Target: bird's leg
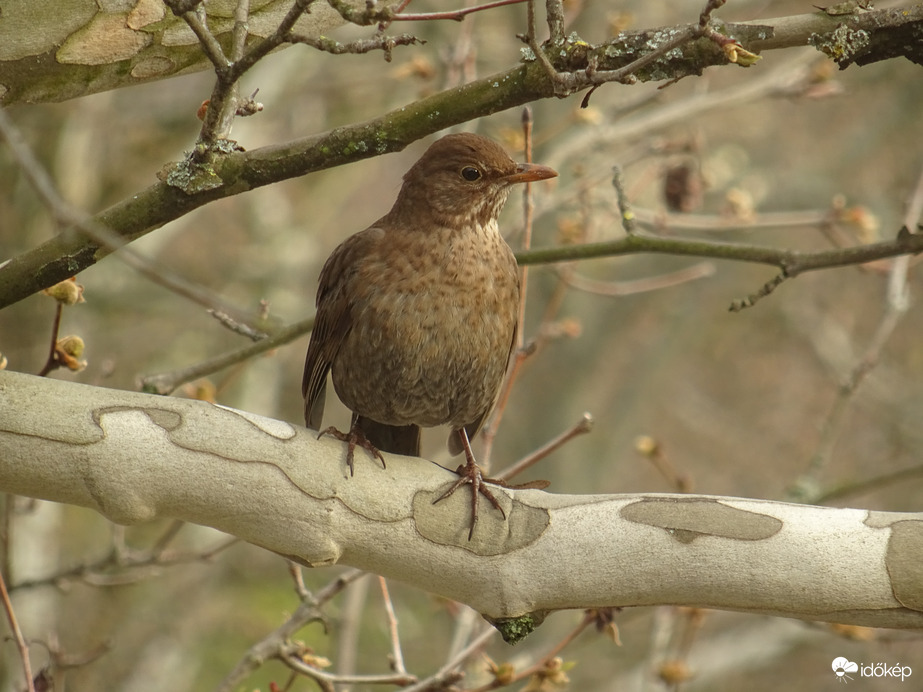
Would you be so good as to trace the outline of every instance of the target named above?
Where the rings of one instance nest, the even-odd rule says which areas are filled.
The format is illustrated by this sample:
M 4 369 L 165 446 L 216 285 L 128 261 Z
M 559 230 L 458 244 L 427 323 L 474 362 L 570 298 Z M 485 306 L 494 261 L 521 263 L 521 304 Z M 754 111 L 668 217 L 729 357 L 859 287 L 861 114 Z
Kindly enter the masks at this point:
M 466 463 L 457 467 L 456 472 L 460 477 L 451 487 L 432 503 L 435 504 L 451 495 L 460 487 L 465 484 L 471 484 L 472 497 L 471 502 L 471 522 L 469 531 L 468 540 L 472 539 L 474 530 L 478 517 L 479 494 L 483 494 L 506 520 L 506 514 L 493 493 L 484 484 L 492 479 L 486 479 L 477 464 L 474 457 L 466 430 L 463 426 L 458 431 L 466 457 Z
M 350 476 L 354 476 L 354 451 L 357 446 L 364 448 L 374 457 L 376 457 L 381 461 L 383 468 L 386 468 L 385 460 L 379 450 L 366 438 L 365 434 L 358 425 L 358 415 L 354 413 L 352 419 L 350 430 L 348 433 L 343 433 L 333 426 L 327 428 L 319 433 L 317 438 L 328 435 L 348 444 L 347 453 L 347 462 L 350 472 Z

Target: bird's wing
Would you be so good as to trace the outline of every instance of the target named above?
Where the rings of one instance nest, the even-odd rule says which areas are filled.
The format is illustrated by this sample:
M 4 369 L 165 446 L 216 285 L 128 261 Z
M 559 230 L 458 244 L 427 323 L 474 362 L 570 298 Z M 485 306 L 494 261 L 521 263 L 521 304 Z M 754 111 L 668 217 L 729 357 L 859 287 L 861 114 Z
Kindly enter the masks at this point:
M 320 429 L 324 408 L 327 375 L 338 352 L 352 325 L 351 307 L 349 299 L 351 282 L 355 279 L 360 262 L 380 240 L 384 233 L 380 228 L 372 227 L 350 237 L 334 250 L 326 262 L 320 274 L 316 303 L 317 310 L 315 321 L 306 355 L 302 387 L 302 393 L 305 399 L 305 421 L 308 428 Z

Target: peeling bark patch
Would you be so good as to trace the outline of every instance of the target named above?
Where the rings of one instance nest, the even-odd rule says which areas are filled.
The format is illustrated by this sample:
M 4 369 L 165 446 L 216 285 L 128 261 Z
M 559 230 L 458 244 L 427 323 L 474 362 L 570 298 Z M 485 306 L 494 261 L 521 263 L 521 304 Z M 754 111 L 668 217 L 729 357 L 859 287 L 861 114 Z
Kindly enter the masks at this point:
M 878 529 L 887 529 L 899 521 L 906 521 L 907 514 L 900 513 L 869 510 L 864 523 L 867 527 Z M 923 512 L 918 515 L 923 520 Z
M 177 429 L 182 423 L 182 419 L 181 415 L 173 411 L 153 408 L 145 408 L 141 409 L 150 419 L 153 423 L 166 431 L 171 431 Z
M 479 517 L 472 539 L 468 541 L 471 505 L 470 487 L 460 487 L 456 493 L 434 505 L 433 501 L 441 495 L 444 489 L 416 492 L 413 502 L 413 517 L 416 529 L 420 536 L 437 544 L 458 546 L 481 556 L 490 556 L 506 554 L 529 545 L 538 539 L 549 525 L 550 519 L 548 511 L 512 499 L 496 487 L 490 487 L 508 516 L 505 521 L 499 512 L 482 496 L 479 500 Z
M 700 536 L 710 536 L 740 540 L 761 540 L 771 537 L 781 530 L 783 523 L 779 520 L 770 516 L 733 508 L 715 500 L 668 498 L 649 498 L 626 506 L 619 513 L 626 520 L 663 529 L 672 537 L 682 543 L 690 543 Z
M 89 23 L 71 34 L 55 55 L 59 63 L 86 65 L 104 65 L 131 58 L 152 42 L 152 35 L 142 32 L 134 31 L 126 26 L 127 15 L 119 14 L 98 13 Z
M 108 414 L 129 411 L 138 411 L 145 414 L 154 424 L 166 431 L 173 431 L 180 427 L 182 423 L 182 416 L 177 412 L 166 409 L 162 409 L 150 407 L 122 406 L 115 406 L 98 409 L 93 412 L 93 420 L 102 431 L 103 427 L 101 423 L 102 417 Z
M 263 416 L 217 404 L 215 404 L 216 408 L 229 412 L 240 417 L 248 422 L 261 432 L 274 437 L 279 440 L 288 440 L 294 438 L 296 434 L 295 428 L 290 424 L 286 422 L 273 419 Z
M 893 593 L 897 601 L 907 608 L 923 612 L 923 573 L 920 568 L 923 551 L 923 521 L 899 521 L 892 525 L 885 558 L 887 571 L 890 577 Z
M 133 78 L 140 80 L 145 80 L 170 74 L 178 68 L 174 60 L 162 56 L 155 56 L 140 60 L 132 66 L 130 73 Z

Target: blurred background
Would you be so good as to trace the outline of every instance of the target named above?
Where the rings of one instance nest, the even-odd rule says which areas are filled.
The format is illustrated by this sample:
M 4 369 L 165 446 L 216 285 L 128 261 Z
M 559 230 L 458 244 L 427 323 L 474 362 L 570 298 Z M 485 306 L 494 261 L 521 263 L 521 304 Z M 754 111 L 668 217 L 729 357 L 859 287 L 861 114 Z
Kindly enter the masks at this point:
M 896 314 L 887 299 L 891 263 L 810 273 L 789 281 L 748 310 L 729 312 L 729 304 L 755 292 L 777 272 L 761 265 L 646 255 L 531 268 L 524 334 L 538 346 L 521 370 L 490 454 L 494 471 L 507 466 L 592 414 L 594 430 L 573 440 L 517 480 L 547 479 L 557 493 L 697 492 L 903 511 L 920 510 L 923 394 L 919 270 L 909 270 L 909 310 Z M 753 68 L 722 67 L 674 84 L 604 85 L 581 110 L 581 96 L 533 103 L 535 161 L 557 167 L 558 180 L 534 186 L 534 247 L 622 236 L 611 167 L 621 165 L 625 189 L 646 231 L 805 250 L 894 238 L 923 166 L 920 67 L 902 59 L 842 71 L 808 48 L 768 52 Z M 219 683 L 251 645 L 279 625 L 298 603 L 285 561 L 242 543 L 207 559 L 130 571 L 109 565 L 90 578 L 44 578 L 102 559 L 118 544 L 129 552 L 148 548 L 172 528 L 162 525 L 117 529 L 87 510 L 7 498 L 6 570 L 15 586 L 14 602 L 38 660 L 46 649 L 86 658 L 109 646 L 94 662 L 57 673 L 70 690 L 208 690 Z M 208 205 L 132 244 L 138 251 L 245 310 L 267 301 L 270 315 L 288 324 L 311 315 L 318 271 L 337 243 L 384 215 L 427 140 L 394 154 L 264 188 Z M 697 690 L 832 689 L 831 659 L 909 664 L 923 673 L 919 640 L 904 633 L 829 626 L 735 614 L 658 608 L 616 613 L 622 646 L 590 627 L 563 651 L 573 690 L 666 689 L 666 679 Z M 368 119 L 427 94 L 514 66 L 521 45 L 513 34 L 525 31 L 525 7 L 513 6 L 471 16 L 463 22 L 430 22 L 396 27 L 427 39 L 426 45 L 396 49 L 391 64 L 378 55 L 330 56 L 299 45 L 266 58 L 242 80 L 242 93 L 258 90 L 263 113 L 236 121 L 233 136 L 248 150 Z M 95 213 L 152 184 L 164 164 L 181 159 L 198 134 L 197 107 L 211 92 L 212 76 L 202 73 L 57 104 L 19 106 L 8 110 L 68 201 Z M 79 334 L 86 344 L 84 371 L 51 375 L 100 386 L 137 390 L 142 376 L 171 372 L 248 344 L 193 304 L 109 258 L 77 276 L 87 302 L 64 310 L 60 335 Z M 196 396 L 299 424 L 305 335 L 291 344 L 183 387 L 176 396 Z M 360 672 L 387 672 L 388 629 L 376 581 L 368 578 L 329 605 L 330 632 L 314 623 L 298 637 L 336 666 L 351 646 Z M 459 607 L 392 583 L 409 671 L 423 676 L 439 668 L 451 643 Z M 696 21 L 702 3 L 642 1 L 614 3 L 567 2 L 569 30 L 596 44 L 616 32 Z M 34 247 L 58 229 L 4 146 L 0 150 L 0 261 Z M 47 358 L 55 301 L 37 294 L 0 312 L 0 349 L 12 370 L 37 373 Z M 515 650 L 496 640 L 486 651 L 496 661 L 526 666 L 563 639 L 583 615 L 559 612 Z M 500 141 L 521 161 L 523 138 L 518 108 L 464 126 Z M 808 2 L 740 2 L 718 13 L 724 20 L 748 20 L 816 11 Z M 210 550 L 226 539 L 210 529 L 186 526 L 169 543 L 182 556 Z M 516 191 L 500 221 L 514 248 L 522 241 L 522 195 Z M 262 689 L 289 679 L 286 668 L 270 661 L 238 689 Z M 452 468 L 440 429 L 425 437 L 424 454 Z M 14 647 L 5 642 L 6 690 L 22 678 Z M 320 588 L 339 572 L 321 570 L 304 572 L 308 589 Z M 465 685 L 488 682 L 482 659 L 474 659 Z M 348 413 L 328 400 L 328 421 L 347 426 Z M 842 388 L 865 362 L 872 367 L 853 391 Z M 369 30 L 348 27 L 333 33 L 340 41 L 368 35 Z M 894 682 L 862 680 L 863 690 L 885 689 Z M 348 624 L 358 629 L 352 643 L 339 636 Z M 414 11 L 434 10 L 442 3 L 414 2 Z M 291 689 L 314 689 L 314 683 L 300 678 Z

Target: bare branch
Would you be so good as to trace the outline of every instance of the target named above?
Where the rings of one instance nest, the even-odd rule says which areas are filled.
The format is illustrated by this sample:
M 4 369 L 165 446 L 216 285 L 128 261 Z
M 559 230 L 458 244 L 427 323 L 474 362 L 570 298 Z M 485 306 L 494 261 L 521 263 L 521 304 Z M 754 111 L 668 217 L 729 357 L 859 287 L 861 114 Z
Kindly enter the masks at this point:
M 3 574 L 0 572 L 0 599 L 2 599 L 3 607 L 12 633 L 15 640 L 22 664 L 28 692 L 35 692 L 32 670 L 30 660 L 29 648 L 23 635 L 18 622 L 6 584 L 6 580 Z
M 673 272 L 631 280 L 609 281 L 593 279 L 571 271 L 558 270 L 559 277 L 570 287 L 583 292 L 610 297 L 620 297 L 669 288 L 696 280 L 711 277 L 716 273 L 715 263 L 710 262 L 701 262 Z
M 549 39 L 553 44 L 563 39 L 564 35 L 564 13 L 562 0 L 546 0 L 546 19 L 549 30 Z
M 290 42 L 291 32 L 299 18 L 308 10 L 315 0 L 296 0 L 292 7 L 282 20 L 274 32 L 247 51 L 234 63 L 234 78 L 238 79 L 264 57 L 284 43 Z
M 170 552 L 166 550 L 166 543 L 178 529 L 185 525 L 184 522 L 173 522 L 169 531 L 150 550 L 125 552 L 115 549 L 101 559 L 72 567 L 46 576 L 29 579 L 18 582 L 11 588 L 18 590 L 52 586 L 59 587 L 72 582 L 78 582 L 96 587 L 106 587 L 136 583 L 148 578 L 165 567 L 211 561 L 218 554 L 238 543 L 240 539 L 232 538 L 222 541 L 206 551 L 194 552 Z
M 558 449 L 577 436 L 588 433 L 592 430 L 594 423 L 593 417 L 588 413 L 584 413 L 580 420 L 574 425 L 541 447 L 497 474 L 496 478 L 503 480 L 508 480 L 523 472 Z
M 653 253 L 703 257 L 732 260 L 776 266 L 792 277 L 810 271 L 861 264 L 888 257 L 923 253 L 923 235 L 901 233 L 893 240 L 845 248 L 817 251 L 803 251 L 735 243 L 662 237 L 637 233 L 617 240 L 544 248 L 517 253 L 517 260 L 522 264 L 545 264 L 608 256 L 617 256 L 640 253 Z
M 394 14 L 391 21 L 395 22 L 402 21 L 418 21 L 447 20 L 462 21 L 467 15 L 509 5 L 520 4 L 529 0 L 495 0 L 485 4 L 453 10 L 439 12 L 425 13 L 407 13 L 399 11 Z
M 494 628 L 485 627 L 483 631 L 476 637 L 461 651 L 440 668 L 435 674 L 412 685 L 405 688 L 402 692 L 425 692 L 429 690 L 443 689 L 464 677 L 458 669 L 469 659 L 481 651 L 491 639 L 496 636 L 497 632 Z
M 555 88 L 541 66 L 534 61 L 512 70 L 442 92 L 368 121 L 284 145 L 270 146 L 248 152 L 232 152 L 211 161 L 207 185 L 181 185 L 175 176 L 138 193 L 94 217 L 94 221 L 113 230 L 123 241 L 131 241 L 205 204 L 250 189 L 319 170 L 398 150 L 419 138 L 458 123 L 555 95 Z M 0 309 L 92 265 L 108 253 L 103 244 L 80 233 L 66 232 L 0 266 Z M 596 55 L 597 67 L 618 69 L 632 63 L 639 54 L 645 54 L 644 44 L 651 37 L 642 32 L 620 37 L 594 47 L 582 42 L 561 47 L 565 57 L 555 64 L 555 70 L 585 74 L 576 81 L 584 81 L 590 55 Z M 673 57 L 674 50 L 655 63 L 658 69 L 634 70 L 637 79 L 673 79 L 679 74 L 699 73 L 706 65 L 727 64 L 727 56 L 711 42 L 703 38 L 715 51 L 693 45 L 681 52 L 685 61 Z M 759 25 L 738 24 L 725 26 L 747 50 L 763 50 L 778 26 L 784 26 L 783 19 L 762 21 Z M 773 48 L 799 44 L 807 27 L 823 30 L 816 22 L 825 22 L 829 31 L 831 18 L 819 12 L 820 20 L 809 14 L 813 23 L 798 26 L 798 36 L 780 41 L 777 35 Z M 892 22 L 881 30 L 894 26 L 893 11 L 881 16 L 876 11 L 858 15 L 857 21 L 870 23 L 883 18 Z M 903 22 L 923 21 L 923 6 L 905 9 Z M 246 54 L 238 64 L 248 62 Z
M 169 372 L 144 376 L 139 380 L 143 391 L 160 394 L 170 394 L 180 386 L 246 360 L 290 342 L 309 332 L 313 328 L 314 320 L 313 316 L 276 331 L 271 336 L 239 349 L 225 353 L 192 366 Z
M 847 376 L 840 384 L 837 396 L 823 425 L 819 442 L 805 472 L 794 484 L 792 492 L 797 499 L 812 501 L 821 493 L 817 490 L 818 479 L 832 457 L 835 445 L 845 425 L 846 415 L 863 381 L 878 363 L 883 349 L 909 307 L 909 288 L 908 283 L 909 257 L 903 255 L 892 262 L 887 291 L 885 308 L 880 321 L 864 352 Z M 907 203 L 904 231 L 909 226 L 915 226 L 923 213 L 923 169 L 920 170 L 914 191 Z
M 57 221 L 73 226 L 71 233 L 59 235 L 51 241 L 54 245 L 75 243 L 95 247 L 94 253 L 100 257 L 121 250 L 116 256 L 125 263 L 153 282 L 195 303 L 233 316 L 239 323 L 253 322 L 253 316 L 229 304 L 203 287 L 188 281 L 146 258 L 127 246 L 132 238 L 116 233 L 101 217 L 93 217 L 74 207 L 61 197 L 48 174 L 38 161 L 13 124 L 4 110 L 0 108 L 0 134 L 6 139 L 20 166 Z M 16 259 L 0 265 L 0 284 L 3 283 L 5 273 L 15 264 Z M 45 284 L 37 274 L 31 278 Z M 65 269 L 67 257 L 61 257 L 65 264 L 60 269 Z M 62 275 L 61 281 L 71 277 Z M 50 282 L 45 288 L 59 282 Z
M 618 166 L 614 166 L 612 184 L 615 190 L 620 216 L 620 220 L 626 233 L 630 235 L 634 233 L 636 229 L 635 222 L 635 217 L 626 193 L 624 187 L 621 168 Z
M 216 71 L 224 74 L 229 66 L 229 62 L 220 44 L 208 28 L 207 23 L 207 18 L 204 7 L 201 3 L 195 3 L 193 7 L 187 8 L 190 4 L 177 0 L 164 0 L 173 13 L 182 18 L 197 37 L 204 52 Z
M 386 25 L 394 19 L 396 12 L 394 6 L 380 6 L 376 0 L 369 0 L 366 4 L 365 9 L 359 9 L 344 0 L 327 0 L 328 4 L 347 21 L 360 26 L 368 26 L 374 24 L 381 24 Z
M 378 50 L 384 51 L 385 61 L 391 62 L 392 51 L 395 46 L 407 46 L 425 42 L 410 34 L 403 34 L 396 36 L 377 35 L 368 39 L 361 39 L 347 43 L 341 43 L 326 36 L 314 37 L 297 34 L 290 34 L 287 38 L 288 42 L 304 44 L 321 51 L 333 54 L 363 54 Z
M 280 658 L 287 662 L 292 653 L 290 640 L 296 632 L 311 622 L 323 621 L 322 606 L 351 583 L 365 575 L 362 570 L 355 569 L 347 572 L 332 581 L 313 598 L 309 599 L 303 598 L 303 602 L 285 622 L 257 643 L 250 647 L 237 664 L 215 689 L 215 692 L 229 692 L 238 688 L 242 681 L 265 662 L 272 658 Z M 320 672 L 312 668 L 311 672 Z
M 387 580 L 383 577 L 379 576 L 378 580 L 381 589 L 387 617 L 389 633 L 391 642 L 391 663 L 394 670 L 397 674 L 406 676 L 408 674 L 404 662 L 399 633 L 397 616 L 390 595 L 387 584 Z
M 740 300 L 733 301 L 729 307 L 729 311 L 734 312 L 738 312 L 742 310 L 753 306 L 757 301 L 770 294 L 787 279 L 791 277 L 784 269 L 781 273 L 766 283 L 757 291 Z

